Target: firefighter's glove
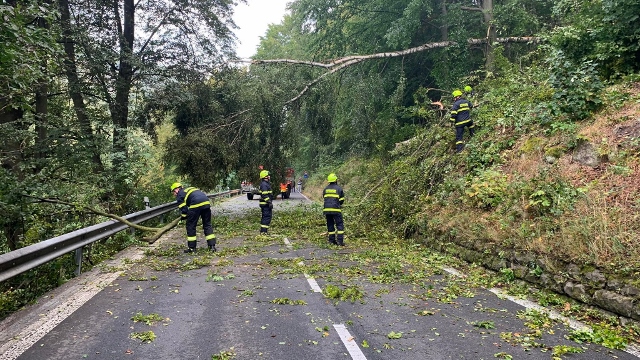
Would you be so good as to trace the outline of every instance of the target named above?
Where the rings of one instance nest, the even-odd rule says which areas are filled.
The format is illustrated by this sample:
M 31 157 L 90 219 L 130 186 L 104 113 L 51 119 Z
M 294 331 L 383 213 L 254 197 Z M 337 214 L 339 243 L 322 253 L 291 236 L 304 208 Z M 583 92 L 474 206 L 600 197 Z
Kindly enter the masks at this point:
M 268 205 L 269 209 L 273 209 L 273 203 L 271 202 L 270 201 Z

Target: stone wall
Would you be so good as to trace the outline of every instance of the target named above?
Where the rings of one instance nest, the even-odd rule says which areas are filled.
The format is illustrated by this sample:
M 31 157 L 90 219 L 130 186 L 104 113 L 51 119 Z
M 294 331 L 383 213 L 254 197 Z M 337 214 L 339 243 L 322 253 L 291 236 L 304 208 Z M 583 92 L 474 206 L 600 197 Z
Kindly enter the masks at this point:
M 503 250 L 498 254 L 495 250 L 474 248 L 472 244 L 464 244 L 457 241 L 445 242 L 435 239 L 423 239 L 422 241 L 428 246 L 444 253 L 448 253 L 468 262 L 475 263 L 495 271 L 499 271 L 506 268 L 512 270 L 514 274 L 518 278 L 564 295 L 589 305 L 593 305 L 624 317 L 640 321 L 640 288 L 632 284 L 630 279 L 625 279 L 590 266 L 567 263 L 554 259 L 538 257 L 534 254 L 509 250 Z

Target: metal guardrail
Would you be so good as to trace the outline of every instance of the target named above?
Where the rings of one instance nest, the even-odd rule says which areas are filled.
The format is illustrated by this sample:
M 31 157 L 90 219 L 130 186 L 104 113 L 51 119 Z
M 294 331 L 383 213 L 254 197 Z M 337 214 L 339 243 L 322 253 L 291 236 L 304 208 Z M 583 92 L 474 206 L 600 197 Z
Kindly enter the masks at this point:
M 0 281 L 6 280 L 36 267 L 94 242 L 108 237 L 128 228 L 130 226 L 115 220 L 112 220 L 84 228 L 65 234 L 16 250 L 0 255 Z M 127 215 L 122 217 L 130 222 L 136 224 L 169 212 L 177 208 L 176 202 L 172 202 Z M 240 190 L 229 190 L 222 192 L 208 195 L 209 198 L 238 194 Z M 80 264 L 78 264 L 78 275 L 80 271 Z

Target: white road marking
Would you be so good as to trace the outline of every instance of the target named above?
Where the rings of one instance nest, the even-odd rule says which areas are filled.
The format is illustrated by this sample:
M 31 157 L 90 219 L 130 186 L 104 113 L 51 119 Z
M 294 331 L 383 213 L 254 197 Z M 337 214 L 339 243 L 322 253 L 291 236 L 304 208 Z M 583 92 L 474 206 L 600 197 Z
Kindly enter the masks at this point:
M 306 199 L 307 202 L 311 202 L 311 200 L 302 193 L 298 193 L 305 199 Z
M 26 327 L 19 333 L 0 347 L 0 360 L 14 360 L 47 334 L 59 324 L 107 286 L 120 276 L 122 272 L 118 272 L 102 274 L 98 276 L 91 282 L 84 285 L 76 292 L 59 305 L 37 320 Z M 143 257 L 143 252 L 139 251 L 130 259 L 135 261 Z
M 352 359 L 357 360 L 366 360 L 366 358 L 359 347 L 354 337 L 350 335 L 344 324 L 335 324 L 333 325 L 350 355 Z
M 305 273 L 304 275 L 306 278 L 313 291 L 317 293 L 322 293 L 322 291 L 318 284 L 314 278 Z
M 591 327 L 581 322 L 562 315 L 556 311 L 551 309 L 548 309 L 538 304 L 528 300 L 520 299 L 507 294 L 503 289 L 493 288 L 489 289 L 489 291 L 501 298 L 507 299 L 528 309 L 533 309 L 547 314 L 551 318 L 561 321 L 573 329 L 580 330 L 592 331 Z M 639 358 L 640 358 L 640 348 L 639 348 L 633 344 L 628 344 L 624 351 Z M 467 277 L 457 270 L 449 267 L 443 267 L 443 270 L 453 275 L 460 277 Z

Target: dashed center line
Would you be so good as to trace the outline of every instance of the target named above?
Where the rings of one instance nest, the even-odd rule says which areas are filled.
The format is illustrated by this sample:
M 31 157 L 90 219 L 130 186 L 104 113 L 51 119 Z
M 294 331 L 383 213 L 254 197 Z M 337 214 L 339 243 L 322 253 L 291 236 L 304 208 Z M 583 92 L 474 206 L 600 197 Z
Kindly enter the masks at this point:
M 307 274 L 303 274 L 306 278 L 313 291 L 317 293 L 322 293 L 322 291 L 315 279 Z
M 365 356 L 359 347 L 353 336 L 350 335 L 344 324 L 334 324 L 334 328 L 337 332 L 341 340 L 347 349 L 353 360 L 366 360 Z
M 322 293 L 322 291 L 315 279 L 309 275 L 305 273 L 304 274 L 304 275 L 307 280 L 313 291 L 314 292 L 318 293 Z M 304 262 L 302 261 L 301 261 L 297 264 L 300 266 L 304 266 Z
M 353 360 L 366 360 L 365 356 L 357 344 L 353 336 L 349 333 L 344 324 L 334 324 L 333 326 L 350 355 Z M 318 293 L 322 293 L 322 291 L 315 279 L 308 274 L 304 273 L 304 275 L 308 282 L 314 292 Z M 291 248 L 292 246 L 289 240 L 285 237 L 284 242 L 287 246 L 287 247 Z M 298 262 L 298 266 L 304 266 L 304 262 L 302 261 Z

